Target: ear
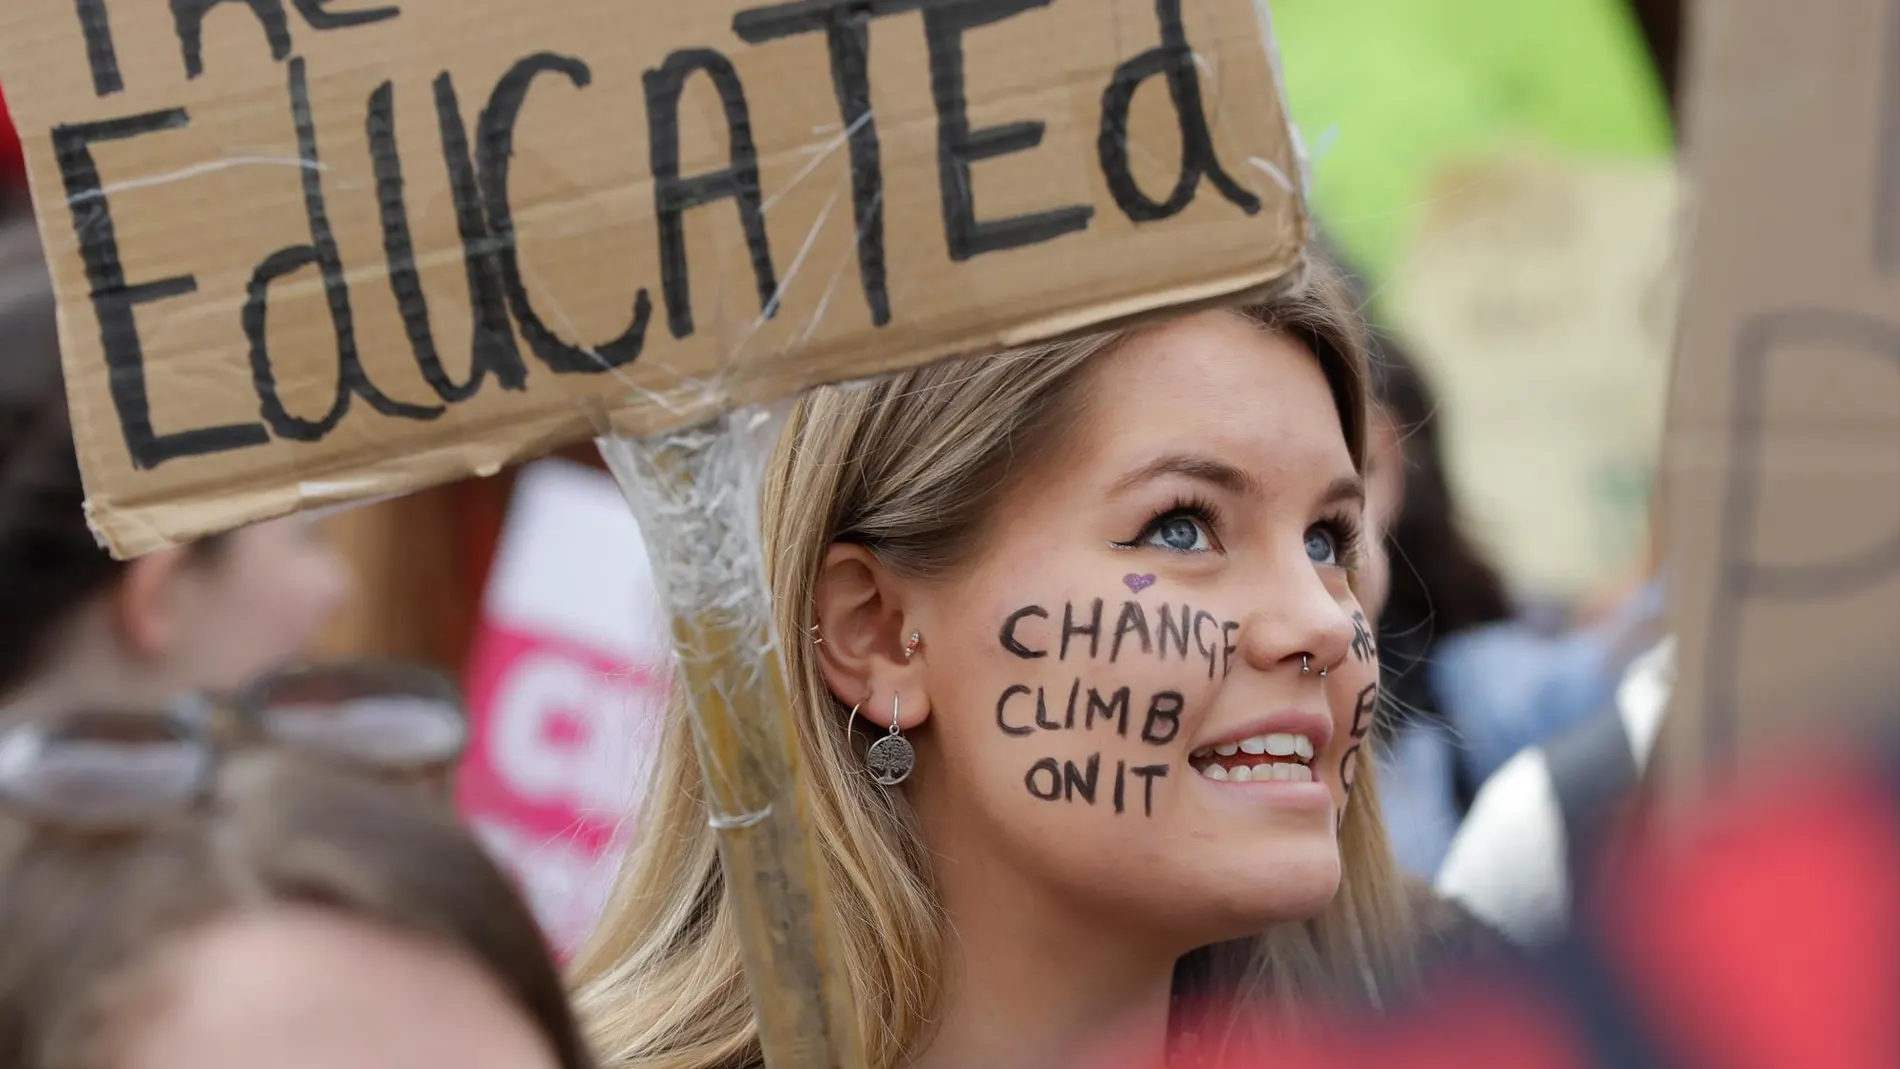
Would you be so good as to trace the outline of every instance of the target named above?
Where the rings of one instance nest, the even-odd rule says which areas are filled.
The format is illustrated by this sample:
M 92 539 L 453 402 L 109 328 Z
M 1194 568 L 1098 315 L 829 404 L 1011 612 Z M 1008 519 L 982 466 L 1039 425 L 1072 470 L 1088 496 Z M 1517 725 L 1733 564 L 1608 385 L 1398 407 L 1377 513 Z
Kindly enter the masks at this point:
M 127 564 L 112 599 L 112 619 L 117 635 L 136 656 L 148 659 L 161 658 L 172 650 L 184 626 L 179 586 L 188 563 L 189 547 L 174 547 L 137 558 Z
M 929 717 L 929 697 L 923 685 L 921 648 L 908 658 L 904 653 L 906 639 L 914 628 L 907 624 L 903 607 L 903 583 L 864 547 L 846 542 L 829 546 L 814 586 L 814 607 L 822 640 L 816 647 L 818 663 L 830 692 L 847 706 L 860 706 L 859 715 L 875 725 L 890 725 L 894 707 L 899 728 L 915 728 Z

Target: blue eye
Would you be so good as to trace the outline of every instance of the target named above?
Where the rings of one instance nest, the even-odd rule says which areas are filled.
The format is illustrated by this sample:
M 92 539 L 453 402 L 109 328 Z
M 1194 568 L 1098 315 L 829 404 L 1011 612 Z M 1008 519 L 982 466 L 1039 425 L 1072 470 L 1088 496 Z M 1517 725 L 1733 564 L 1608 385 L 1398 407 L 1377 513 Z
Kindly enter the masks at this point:
M 1306 533 L 1305 548 L 1310 560 L 1317 564 L 1332 566 L 1340 563 L 1340 549 L 1335 534 L 1323 527 L 1313 527 Z
M 1140 540 L 1142 544 L 1174 552 L 1187 553 L 1205 552 L 1213 548 L 1212 537 L 1201 520 L 1191 515 L 1177 513 L 1157 520 Z

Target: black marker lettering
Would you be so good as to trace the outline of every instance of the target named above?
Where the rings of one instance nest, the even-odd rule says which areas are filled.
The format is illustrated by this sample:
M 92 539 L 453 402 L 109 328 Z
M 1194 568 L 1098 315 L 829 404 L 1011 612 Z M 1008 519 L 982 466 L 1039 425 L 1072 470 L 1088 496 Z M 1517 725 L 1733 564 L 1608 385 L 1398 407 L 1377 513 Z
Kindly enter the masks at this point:
M 1025 783 L 1030 795 L 1045 801 L 1055 801 L 1061 798 L 1064 784 L 1061 766 L 1056 759 L 1051 757 L 1040 760 L 1033 765 L 1026 774 Z M 1037 774 L 1044 772 L 1048 773 L 1049 785 L 1046 791 L 1038 788 Z
M 1240 626 L 1239 622 L 1223 622 L 1222 627 L 1223 645 L 1222 666 L 1222 678 L 1231 673 L 1231 656 L 1239 648 L 1233 636 Z
M 296 441 L 319 441 L 336 427 L 349 410 L 352 395 L 361 395 L 377 412 L 390 417 L 426 421 L 440 417 L 446 408 L 402 403 L 385 396 L 370 380 L 361 365 L 355 334 L 346 273 L 327 213 L 304 58 L 296 57 L 289 62 L 289 92 L 293 122 L 298 137 L 304 202 L 312 242 L 279 249 L 261 261 L 252 275 L 241 317 L 247 338 L 254 385 L 264 420 L 277 436 Z M 307 420 L 288 412 L 279 396 L 266 328 L 270 288 L 275 282 L 314 265 L 322 279 L 336 339 L 338 362 L 334 399 L 328 413 L 316 420 Z
M 1102 598 L 1093 599 L 1090 622 L 1084 625 L 1079 625 L 1074 622 L 1073 611 L 1073 602 L 1065 603 L 1059 659 L 1066 661 L 1070 639 L 1077 635 L 1087 635 L 1090 640 L 1089 658 L 1094 659 L 1097 654 L 1103 605 Z
M 1210 179 L 1225 198 L 1251 216 L 1261 209 L 1260 201 L 1224 171 L 1218 158 L 1203 106 L 1195 62 L 1182 19 L 1182 0 L 1155 0 L 1162 44 L 1120 65 L 1103 96 L 1098 151 L 1101 168 L 1116 203 L 1131 221 L 1148 222 L 1166 219 L 1185 209 L 1193 200 L 1202 176 Z M 1156 202 L 1147 196 L 1136 181 L 1130 166 L 1128 123 L 1132 102 L 1142 82 L 1157 76 L 1165 77 L 1180 127 L 1182 146 L 1179 181 L 1166 202 Z
M 218 453 L 267 444 L 270 436 L 261 423 L 226 424 L 158 435 L 153 428 L 141 345 L 134 310 L 137 306 L 196 292 L 196 279 L 188 274 L 137 284 L 127 283 L 108 199 L 90 146 L 184 128 L 190 123 L 185 109 L 173 109 L 102 122 L 54 127 L 52 138 L 100 332 L 101 345 L 107 369 L 107 384 L 134 469 L 151 469 L 173 458 Z
M 1357 767 L 1361 744 L 1355 743 L 1343 753 L 1340 763 L 1339 772 L 1342 785 L 1344 799 L 1349 802 L 1355 786 Z M 1343 827 L 1345 812 L 1343 805 L 1339 818 L 1339 825 Z
M 1047 650 L 1032 650 L 1017 639 L 1015 633 L 1017 625 L 1026 617 L 1037 617 L 1047 620 L 1050 614 L 1040 606 L 1030 605 L 1015 611 L 1007 618 L 1001 628 L 1000 639 L 1003 648 L 1023 659 L 1035 659 L 1047 656 Z
M 434 341 L 428 306 L 415 259 L 404 189 L 405 185 L 395 128 L 393 84 L 386 81 L 370 96 L 365 128 L 376 178 L 390 284 L 416 360 L 424 378 L 444 402 L 456 403 L 476 394 L 492 372 L 504 390 L 523 390 L 526 383 L 526 368 L 517 349 L 500 272 L 479 193 L 464 126 L 450 76 L 445 72 L 435 81 L 436 105 L 444 154 L 463 247 L 472 319 L 470 370 L 466 381 L 455 383 L 443 365 Z
M 305 20 L 312 28 L 320 31 L 335 30 L 370 24 L 396 18 L 400 15 L 400 10 L 392 6 L 350 11 L 331 12 L 327 9 L 334 0 L 293 0 L 293 4 Z
M 1143 741 L 1153 745 L 1166 745 L 1178 735 L 1180 714 L 1184 706 L 1184 698 L 1178 692 L 1164 691 L 1155 694 L 1151 699 L 1141 735 Z M 1158 724 L 1163 726 L 1158 730 Z
M 1077 703 L 1080 693 L 1080 681 L 1078 677 L 1072 684 L 1067 703 L 1064 724 L 1065 729 L 1073 729 L 1075 725 Z
M 1125 762 L 1118 760 L 1116 766 L 1116 775 L 1113 793 L 1113 802 L 1114 810 L 1118 815 L 1124 811 Z
M 1204 638 L 1201 628 L 1203 622 L 1213 624 L 1218 630 L 1220 622 L 1210 613 L 1203 611 L 1195 614 L 1193 626 L 1193 636 L 1197 648 L 1208 661 L 1208 679 L 1214 679 L 1218 661 L 1219 649 Z
M 540 52 L 517 62 L 497 84 L 478 122 L 477 161 L 496 257 L 509 303 L 522 334 L 537 357 L 556 374 L 597 374 L 630 364 L 641 354 L 652 310 L 648 292 L 642 287 L 635 296 L 632 325 L 620 336 L 596 347 L 582 348 L 563 341 L 549 329 L 533 308 L 523 283 L 509 191 L 515 127 L 532 81 L 544 72 L 563 75 L 578 89 L 591 83 L 591 70 L 580 59 Z
M 1100 753 L 1090 755 L 1086 763 L 1086 769 L 1079 767 L 1072 762 L 1065 762 L 1063 772 L 1063 788 L 1065 800 L 1072 802 L 1076 795 L 1080 795 L 1087 804 L 1094 805 L 1100 762 Z
M 1023 736 L 1033 734 L 1034 728 L 1027 726 L 1018 727 L 1009 723 L 1005 715 L 1005 710 L 1011 698 L 1019 695 L 1027 695 L 1032 692 L 1029 687 L 1019 684 L 1008 687 L 999 698 L 996 709 L 996 718 L 998 726 L 1006 735 Z
M 76 9 L 85 42 L 88 61 L 93 80 L 95 95 L 102 97 L 120 92 L 124 89 L 123 79 L 117 63 L 116 52 L 104 0 L 76 0 Z
M 1141 603 L 1132 601 L 1125 601 L 1117 624 L 1111 648 L 1110 663 L 1117 662 L 1123 638 L 1129 634 L 1139 634 L 1142 653 L 1147 654 L 1152 652 L 1152 642 L 1144 609 Z
M 188 80 L 203 74 L 202 25 L 208 11 L 222 2 L 240 2 L 249 8 L 262 26 L 274 60 L 282 61 L 289 56 L 291 49 L 288 19 L 280 0 L 169 0 L 176 34 L 180 44 Z
M 1144 816 L 1152 817 L 1152 794 L 1155 778 L 1165 778 L 1168 774 L 1169 765 L 1164 764 L 1139 766 L 1129 769 L 1135 775 L 1143 777 L 1144 781 Z
M 756 148 L 753 141 L 748 106 L 737 71 L 726 57 L 713 49 L 688 49 L 672 53 L 661 67 L 644 75 L 649 120 L 651 168 L 660 238 L 661 271 L 670 332 L 677 338 L 686 338 L 694 329 L 684 221 L 685 211 L 724 199 L 734 200 L 747 243 L 761 307 L 761 318 L 772 319 L 778 309 L 778 287 L 765 225 Z M 679 105 L 686 81 L 695 73 L 703 73 L 710 79 L 720 99 L 728 133 L 729 167 L 688 178 L 680 177 Z
M 963 33 L 1049 4 L 1053 0 L 965 0 L 955 3 L 936 3 L 923 7 L 931 83 L 938 117 L 940 190 L 946 239 L 951 259 L 960 263 L 978 255 L 1041 243 L 1086 228 L 1094 212 L 1093 206 L 1075 205 L 1007 218 L 978 222 L 975 211 L 971 167 L 974 162 L 1025 151 L 1041 144 L 1046 126 L 1040 122 L 1020 122 L 978 130 L 970 129 L 964 80 Z
M 1377 646 L 1366 617 L 1362 611 L 1355 611 L 1352 615 L 1352 623 L 1354 634 L 1351 644 L 1351 651 L 1355 658 L 1362 662 L 1369 662 L 1377 657 Z
M 1089 689 L 1085 719 L 1085 729 L 1091 729 L 1098 717 L 1106 722 L 1115 722 L 1118 735 L 1126 737 L 1131 703 L 1131 691 L 1129 687 L 1121 687 L 1113 692 L 1106 701 L 1094 687 Z
M 1192 614 L 1190 607 L 1184 603 L 1181 607 L 1181 616 L 1178 628 L 1176 627 L 1168 605 L 1164 603 L 1160 610 L 1161 621 L 1157 638 L 1160 658 L 1165 661 L 1168 651 L 1170 634 L 1176 637 L 1180 658 L 1185 661 L 1188 653 Z
M 887 325 L 891 318 L 885 259 L 881 149 L 871 102 L 869 75 L 869 26 L 871 19 L 912 9 L 922 0 L 901 4 L 863 0 L 802 0 L 739 12 L 733 19 L 734 34 L 751 45 L 823 29 L 827 36 L 832 83 L 848 143 L 861 285 L 875 326 Z
M 1376 712 L 1378 687 L 1376 682 L 1367 685 L 1359 694 L 1356 700 L 1354 719 L 1350 735 L 1355 739 L 1366 737 L 1372 726 Z
M 1043 688 L 1038 687 L 1036 692 L 1037 696 L 1037 704 L 1036 725 L 1044 730 L 1055 731 L 1062 730 L 1062 725 L 1048 719 L 1045 697 L 1046 693 Z

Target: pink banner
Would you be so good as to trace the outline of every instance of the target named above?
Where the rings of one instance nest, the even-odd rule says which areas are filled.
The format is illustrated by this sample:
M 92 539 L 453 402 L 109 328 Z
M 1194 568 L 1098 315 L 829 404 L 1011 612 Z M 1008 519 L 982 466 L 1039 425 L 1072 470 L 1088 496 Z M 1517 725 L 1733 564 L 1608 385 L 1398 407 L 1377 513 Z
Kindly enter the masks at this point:
M 523 470 L 498 555 L 465 683 L 472 717 L 471 745 L 460 776 L 458 799 L 460 811 L 520 884 L 556 948 L 566 954 L 587 934 L 607 891 L 641 799 L 665 702 L 668 658 L 658 604 L 638 529 L 609 478 L 571 465 L 548 461 Z

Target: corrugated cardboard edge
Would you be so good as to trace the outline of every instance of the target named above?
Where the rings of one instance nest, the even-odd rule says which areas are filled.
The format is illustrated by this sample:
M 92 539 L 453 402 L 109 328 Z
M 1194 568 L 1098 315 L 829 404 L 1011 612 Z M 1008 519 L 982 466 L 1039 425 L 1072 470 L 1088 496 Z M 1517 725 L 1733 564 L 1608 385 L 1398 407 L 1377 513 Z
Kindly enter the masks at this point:
M 364 458 L 348 465 L 350 473 L 302 480 L 292 485 L 224 486 L 216 498 L 123 507 L 87 499 L 87 522 L 116 559 L 130 559 L 239 526 L 307 510 L 408 493 L 473 475 L 487 475 L 569 444 L 611 433 L 649 434 L 666 428 L 631 425 L 604 410 L 575 412 L 571 419 L 554 423 L 538 420 L 530 427 L 500 427 L 492 437 L 476 440 L 450 440 L 399 456 Z M 893 373 L 903 368 L 979 356 L 1021 345 L 1086 333 L 1123 329 L 1208 308 L 1232 305 L 1280 294 L 1305 282 L 1307 221 L 1303 198 L 1296 197 L 1295 228 L 1278 257 L 1248 273 L 1054 313 L 998 330 L 982 341 L 947 343 L 889 363 L 797 383 L 796 393 L 822 384 Z M 734 388 L 709 396 L 702 408 L 669 426 L 686 426 L 712 418 L 722 411 L 774 398 L 746 393 L 744 380 L 726 384 Z M 460 429 L 445 426 L 445 436 Z

